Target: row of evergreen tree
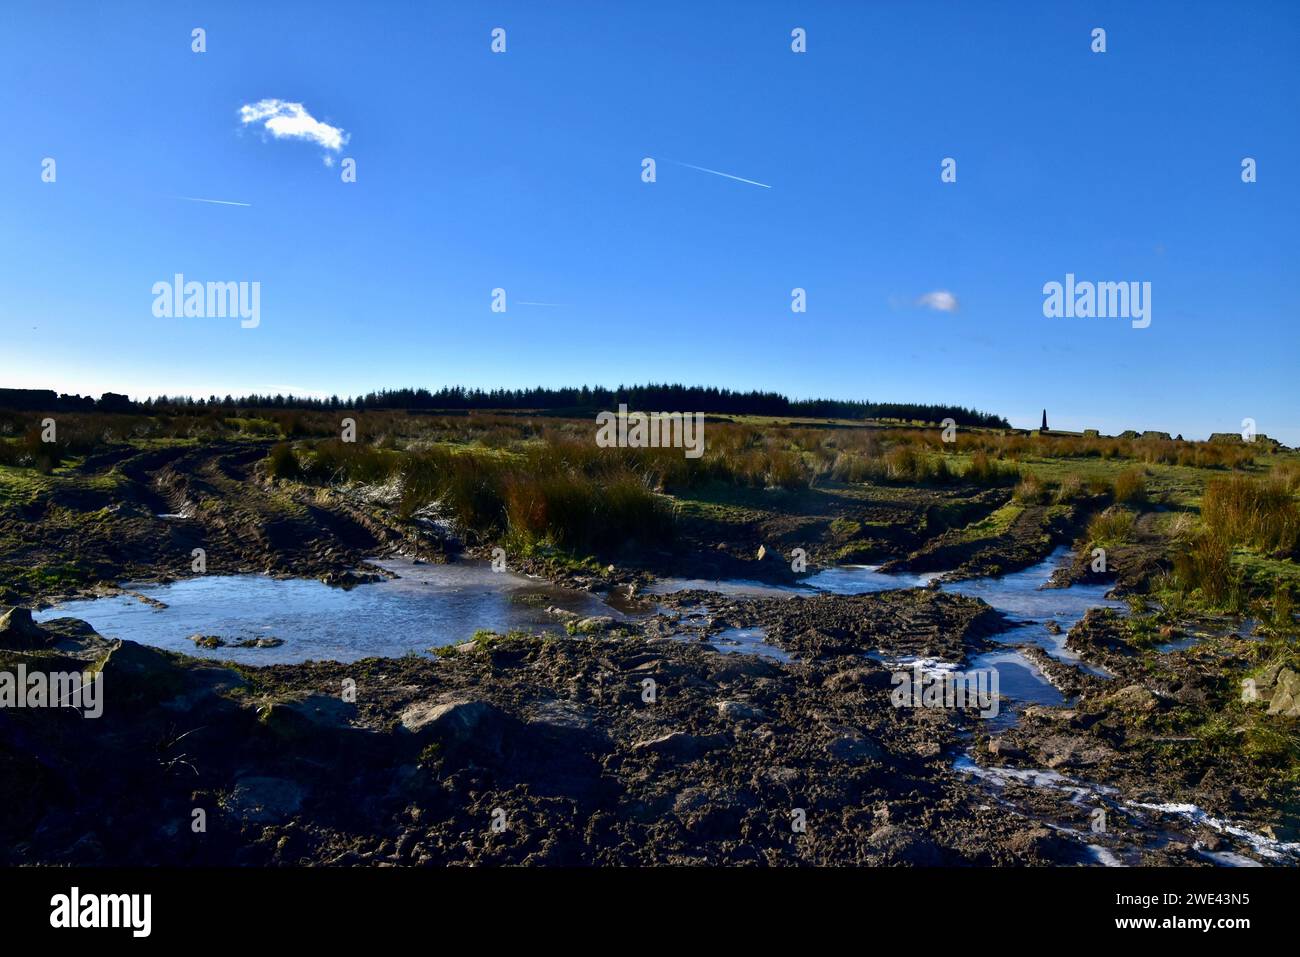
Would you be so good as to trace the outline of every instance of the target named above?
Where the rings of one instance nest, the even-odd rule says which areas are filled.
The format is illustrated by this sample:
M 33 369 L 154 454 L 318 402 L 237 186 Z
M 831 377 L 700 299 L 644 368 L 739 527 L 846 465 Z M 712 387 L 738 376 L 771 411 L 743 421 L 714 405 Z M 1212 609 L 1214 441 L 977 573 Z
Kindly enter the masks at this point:
M 354 409 L 419 410 L 501 410 L 585 414 L 627 405 L 630 410 L 773 416 L 858 419 L 891 419 L 937 423 L 951 417 L 958 425 L 1009 428 L 1006 418 L 964 407 L 940 404 L 877 402 L 863 400 L 793 399 L 774 391 L 745 391 L 676 384 L 650 384 L 629 386 L 500 389 L 482 390 L 450 385 L 434 391 L 418 388 L 381 390 L 358 396 L 320 398 L 278 394 L 198 398 L 159 396 L 135 402 L 120 394 L 106 393 L 99 399 L 44 390 L 0 389 L 0 407 L 14 409 L 126 411 L 180 411 L 213 408 L 319 410 Z

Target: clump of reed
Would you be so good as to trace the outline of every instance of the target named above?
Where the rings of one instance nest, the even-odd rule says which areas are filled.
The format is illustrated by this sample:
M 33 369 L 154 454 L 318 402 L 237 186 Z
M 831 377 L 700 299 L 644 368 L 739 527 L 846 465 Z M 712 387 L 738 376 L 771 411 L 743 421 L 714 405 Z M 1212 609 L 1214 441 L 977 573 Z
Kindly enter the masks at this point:
M 1113 485 L 1113 496 L 1116 503 L 1143 504 L 1148 500 L 1148 495 L 1144 471 L 1139 468 L 1130 468 L 1121 472 L 1115 477 Z
M 1244 576 L 1232 568 L 1232 546 L 1226 537 L 1212 530 L 1204 530 L 1189 541 L 1174 557 L 1174 579 L 1180 589 L 1188 593 L 1199 591 L 1205 602 L 1211 606 L 1234 611 L 1243 610 L 1245 599 Z
M 983 450 L 978 450 L 972 456 L 963 477 L 969 483 L 985 486 L 999 486 L 1018 481 L 1020 476 L 1019 468 L 1013 463 L 999 461 Z
M 1033 473 L 1029 473 L 1023 477 L 1014 489 L 1013 496 L 1014 500 L 1021 504 L 1043 504 L 1048 500 L 1050 493 L 1048 486 L 1041 477 Z
M 431 503 L 463 529 L 526 551 L 546 544 L 579 554 L 597 553 L 618 548 L 631 540 L 650 545 L 671 539 L 675 515 L 667 500 L 653 491 L 655 477 L 615 451 L 570 442 L 533 447 L 519 457 L 435 447 L 409 454 L 402 465 L 399 513 L 408 517 Z
M 1275 474 L 1261 480 L 1239 475 L 1211 480 L 1207 484 L 1201 507 L 1202 519 L 1207 529 L 1216 536 L 1233 545 L 1243 545 L 1280 557 L 1295 556 L 1300 538 L 1300 513 L 1288 476 Z
M 1131 541 L 1134 534 L 1136 518 L 1131 510 L 1117 506 L 1111 506 L 1096 514 L 1090 521 L 1087 530 L 1089 544 L 1112 547 Z

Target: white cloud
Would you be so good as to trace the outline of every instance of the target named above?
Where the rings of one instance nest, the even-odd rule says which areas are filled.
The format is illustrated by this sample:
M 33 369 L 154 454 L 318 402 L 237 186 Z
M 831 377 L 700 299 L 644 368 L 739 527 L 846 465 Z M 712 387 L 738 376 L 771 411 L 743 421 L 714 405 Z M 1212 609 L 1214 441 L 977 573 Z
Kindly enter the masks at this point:
M 342 129 L 315 119 L 301 103 L 293 103 L 275 99 L 265 99 L 255 103 L 242 106 L 239 111 L 241 122 L 246 125 L 260 123 L 275 139 L 298 139 L 314 142 L 326 149 L 338 153 L 351 137 Z M 333 159 L 327 153 L 324 158 L 327 165 L 332 165 Z
M 937 290 L 923 294 L 917 301 L 917 305 L 938 311 L 947 312 L 954 312 L 958 310 L 959 306 L 957 298 L 953 293 L 945 290 Z

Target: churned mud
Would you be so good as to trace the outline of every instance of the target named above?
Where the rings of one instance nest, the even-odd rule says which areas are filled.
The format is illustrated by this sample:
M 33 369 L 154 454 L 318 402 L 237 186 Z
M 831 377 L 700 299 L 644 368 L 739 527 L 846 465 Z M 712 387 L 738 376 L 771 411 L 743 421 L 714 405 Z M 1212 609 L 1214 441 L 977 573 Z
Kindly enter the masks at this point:
M 873 863 L 952 864 L 1046 862 L 1046 847 L 986 810 L 980 788 L 948 766 L 973 724 L 961 710 L 890 708 L 887 667 L 853 653 L 783 664 L 668 638 L 519 636 L 470 643 L 437 659 L 408 658 L 235 669 L 97 637 L 73 619 L 23 629 L 28 649 L 5 651 L 7 663 L 98 669 L 113 703 L 95 720 L 70 712 L 4 711 L 7 863 L 530 863 Z M 971 629 L 970 600 L 905 592 L 855 604 L 881 624 L 912 613 L 937 628 Z M 194 831 L 195 810 L 202 810 L 207 830 Z M 1078 847 L 1060 853 L 1082 859 Z
M 310 487 L 267 478 L 263 443 L 104 452 L 0 511 L 0 562 L 7 613 L 0 620 L 0 669 L 101 675 L 105 708 L 96 718 L 72 708 L 0 708 L 0 854 L 6 864 L 886 864 L 919 865 L 1294 864 L 1300 861 L 1300 775 L 1293 737 L 1300 714 L 1300 662 L 1236 620 L 1094 609 L 1067 628 L 1040 622 L 1062 645 L 1007 639 L 1030 624 L 945 585 L 841 594 L 806 587 L 819 568 L 855 561 L 917 580 L 965 581 L 1029 568 L 1077 538 L 1093 504 L 1016 505 L 1007 489 L 843 487 L 735 492 L 683 505 L 673 546 L 572 563 L 543 553 L 509 557 L 510 568 L 596 593 L 625 612 L 609 616 L 545 609 L 559 627 L 474 635 L 472 625 L 420 637 L 423 651 L 401 657 L 259 665 L 274 643 L 195 631 L 192 656 L 105 637 L 75 618 L 32 621 L 29 609 L 63 598 L 121 592 L 121 583 L 192 577 L 195 548 L 204 551 L 207 574 L 257 573 L 318 579 L 347 589 L 395 573 L 371 562 L 394 554 L 433 563 L 491 557 L 491 547 L 428 514 L 399 518 L 393 489 L 377 486 Z M 895 697 L 900 675 L 970 672 L 1012 655 L 1054 692 L 1055 707 L 1018 699 L 1005 686 L 992 719 L 971 708 L 914 706 Z M 1171 562 L 1168 543 L 1142 525 L 1099 574 L 1082 546 L 1054 575 L 1053 587 L 1105 583 L 1121 594 L 1141 591 Z M 669 577 L 697 583 L 681 591 L 652 585 Z M 243 652 L 240 665 L 218 659 L 232 647 Z

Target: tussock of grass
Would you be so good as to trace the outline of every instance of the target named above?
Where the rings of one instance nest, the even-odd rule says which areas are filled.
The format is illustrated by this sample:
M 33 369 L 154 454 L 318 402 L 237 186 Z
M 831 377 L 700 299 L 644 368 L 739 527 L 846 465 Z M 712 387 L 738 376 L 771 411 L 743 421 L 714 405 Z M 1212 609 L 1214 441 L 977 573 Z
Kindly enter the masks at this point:
M 1049 499 L 1049 490 L 1046 483 L 1038 476 L 1032 473 L 1025 476 L 1017 485 L 1013 494 L 1016 500 L 1024 504 L 1043 504 Z
M 1202 517 L 1206 527 L 1211 533 L 1232 545 L 1245 545 L 1279 557 L 1295 556 L 1300 539 L 1300 509 L 1285 477 L 1277 475 L 1260 481 L 1240 475 L 1209 480 L 1202 503 Z
M 462 528 L 503 541 L 524 551 L 548 544 L 579 554 L 614 549 L 632 540 L 651 544 L 671 538 L 674 515 L 667 501 L 652 490 L 652 475 L 634 468 L 618 451 L 566 444 L 532 448 L 521 460 L 473 453 L 458 454 L 436 447 L 408 455 L 401 466 L 402 493 L 399 513 L 408 516 L 433 503 Z
M 1144 471 L 1135 467 L 1122 472 L 1114 479 L 1113 492 L 1114 499 L 1116 503 L 1141 504 L 1146 502 L 1148 496 Z
M 1087 532 L 1090 544 L 1106 547 L 1112 547 L 1132 541 L 1137 516 L 1131 510 L 1118 506 L 1111 506 L 1094 516 L 1089 523 Z
M 1243 610 L 1245 599 L 1242 575 L 1232 567 L 1232 547 L 1223 536 L 1210 531 L 1203 531 L 1192 539 L 1174 558 L 1174 579 L 1180 589 L 1186 592 L 1198 592 L 1205 603 L 1211 607 L 1233 611 Z
M 291 443 L 283 442 L 277 444 L 272 450 L 268 458 L 268 471 L 274 478 L 289 480 L 297 480 L 301 475 L 301 468 Z

